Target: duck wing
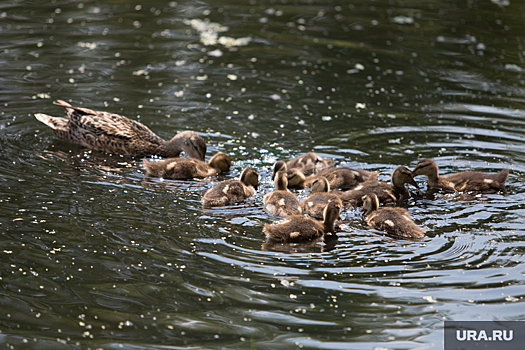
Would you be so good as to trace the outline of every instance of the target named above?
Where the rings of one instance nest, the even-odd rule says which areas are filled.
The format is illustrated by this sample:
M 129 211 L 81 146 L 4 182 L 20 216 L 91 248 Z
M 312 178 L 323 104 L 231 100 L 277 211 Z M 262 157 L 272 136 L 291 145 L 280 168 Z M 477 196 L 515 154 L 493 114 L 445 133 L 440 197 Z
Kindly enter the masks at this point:
M 104 136 L 110 138 L 115 138 L 124 141 L 134 141 L 138 143 L 151 143 L 159 145 L 164 141 L 155 134 L 147 127 L 143 124 L 118 114 L 108 112 L 91 110 L 91 109 L 72 106 L 68 103 L 60 100 L 54 103 L 67 109 L 67 113 L 71 126 L 76 128 L 84 133 L 88 132 L 96 137 Z

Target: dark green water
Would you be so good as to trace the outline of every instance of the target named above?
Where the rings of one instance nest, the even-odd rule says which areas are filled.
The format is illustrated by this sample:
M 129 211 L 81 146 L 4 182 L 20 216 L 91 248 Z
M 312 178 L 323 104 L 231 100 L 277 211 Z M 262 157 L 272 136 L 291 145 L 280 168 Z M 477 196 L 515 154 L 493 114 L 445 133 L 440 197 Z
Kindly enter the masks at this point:
M 442 349 L 443 320 L 523 320 L 525 316 L 525 203 L 525 137 L 524 78 L 525 6 L 514 0 L 468 1 L 174 1 L 8 2 L 0 4 L 0 186 L 0 348 L 20 349 Z M 430 194 L 421 179 L 423 192 L 407 204 L 416 223 L 428 231 L 424 242 L 399 241 L 380 236 L 368 229 L 359 211 L 347 209 L 342 216 L 345 225 L 334 245 L 276 251 L 266 250 L 262 224 L 274 221 L 262 211 L 262 196 L 273 189 L 269 176 L 273 162 L 313 150 L 344 165 L 382 171 L 381 180 L 388 181 L 390 172 L 400 164 L 413 168 L 419 158 L 434 157 L 444 173 L 466 170 L 497 171 L 507 167 L 512 170 L 504 194 Z M 234 161 L 230 174 L 201 181 L 145 181 L 140 160 L 94 152 L 56 140 L 51 131 L 32 116 L 36 112 L 60 116 L 65 112 L 51 103 L 58 98 L 91 108 L 123 114 L 141 121 L 166 140 L 185 128 L 197 131 L 208 143 L 208 157 L 220 150 L 228 153 Z M 255 197 L 243 206 L 203 211 L 200 201 L 203 191 L 222 179 L 236 177 L 247 164 L 258 168 L 263 183 Z M 197 19 L 221 24 L 223 31 L 200 36 Z M 228 48 L 233 39 L 204 45 L 217 37 L 251 38 Z

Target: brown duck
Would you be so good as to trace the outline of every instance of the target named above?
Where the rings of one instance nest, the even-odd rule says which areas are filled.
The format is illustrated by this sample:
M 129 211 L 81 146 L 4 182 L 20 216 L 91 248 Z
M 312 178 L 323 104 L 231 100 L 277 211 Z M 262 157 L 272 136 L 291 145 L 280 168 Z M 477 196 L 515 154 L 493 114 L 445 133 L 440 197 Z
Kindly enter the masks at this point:
M 314 152 L 309 152 L 303 155 L 298 156 L 290 160 L 286 163 L 288 170 L 296 169 L 302 172 L 306 176 L 319 172 L 323 170 L 334 166 L 334 161 L 329 159 L 324 158 L 319 156 Z
M 159 161 L 153 161 L 143 160 L 143 163 L 146 169 L 146 176 L 153 177 L 160 177 L 165 179 L 182 180 L 197 178 L 203 178 L 216 175 L 222 172 L 229 171 L 231 164 L 231 160 L 229 156 L 222 152 L 217 152 L 207 163 L 196 159 L 188 158 L 170 158 Z
M 272 179 L 275 179 L 275 176 L 278 171 L 285 171 L 287 175 L 288 184 L 287 185 L 288 188 L 304 188 L 305 176 L 301 170 L 297 169 L 288 169 L 287 163 L 283 161 L 278 161 L 273 164 L 272 170 Z
M 451 191 L 498 191 L 503 188 L 509 174 L 509 169 L 504 169 L 497 173 L 488 173 L 473 171 L 469 171 L 461 172 L 446 176 L 439 176 L 439 168 L 435 161 L 431 159 L 423 159 L 418 162 L 412 173 L 414 177 L 418 175 L 426 175 L 428 178 L 428 186 L 431 187 Z
M 340 198 L 345 202 L 349 202 L 352 206 L 360 207 L 363 203 L 362 199 L 365 194 L 374 193 L 378 198 L 381 203 L 385 203 L 401 201 L 410 198 L 410 193 L 404 184 L 410 184 L 418 188 L 419 188 L 417 184 L 414 180 L 410 171 L 404 166 L 395 168 L 391 175 L 391 184 L 385 183 L 386 182 L 372 181 L 364 182 L 353 189 L 345 192 L 340 193 Z
M 289 170 L 283 161 L 278 161 L 274 164 L 272 176 L 274 177 L 277 171 L 282 169 L 286 169 L 288 176 L 288 187 L 299 187 L 297 188 L 311 187 L 312 184 L 318 177 L 323 176 L 327 179 L 330 184 L 331 188 L 338 188 L 347 190 L 353 188 L 362 182 L 374 180 L 376 179 L 380 172 L 376 171 L 368 171 L 360 169 L 354 169 L 345 167 L 337 168 L 331 168 L 323 170 L 318 173 L 305 177 L 303 173 L 300 170 L 296 169 Z
M 225 206 L 243 202 L 246 199 L 255 195 L 258 184 L 259 174 L 255 168 L 251 167 L 246 167 L 241 174 L 239 180 L 228 180 L 217 184 L 205 192 L 202 202 L 205 207 L 218 206 Z
M 392 207 L 379 209 L 379 202 L 378 197 L 373 193 L 363 196 L 363 208 L 365 211 L 365 219 L 369 227 L 383 232 L 387 235 L 398 238 L 417 239 L 425 237 L 425 230 L 414 223 L 410 217 L 410 213 L 406 208 L 396 207 Z
M 295 195 L 287 189 L 287 178 L 286 169 L 281 170 L 276 173 L 274 180 L 276 190 L 266 194 L 263 199 L 264 208 L 267 213 L 271 215 L 284 218 L 293 215 L 300 215 L 302 212 L 300 203 Z
M 310 176 L 306 178 L 304 183 L 305 187 L 311 187 L 312 184 L 318 177 L 323 176 L 327 179 L 330 185 L 330 188 L 337 189 L 348 190 L 354 188 L 364 182 L 376 180 L 380 172 L 378 171 L 368 171 L 361 169 L 355 169 L 343 167 L 339 168 L 326 169 L 316 174 Z
M 321 220 L 323 219 L 323 213 L 326 206 L 329 202 L 333 202 L 338 203 L 342 208 L 342 202 L 338 195 L 334 193 L 329 193 L 330 189 L 330 186 L 327 180 L 324 176 L 320 176 L 312 183 L 311 188 L 311 192 L 309 196 L 301 202 L 301 206 L 303 214 L 306 214 L 316 219 Z
M 163 140 L 144 125 L 121 115 L 72 106 L 67 102 L 59 100 L 53 103 L 67 109 L 67 117 L 53 117 L 42 113 L 35 114 L 36 119 L 50 127 L 59 139 L 80 145 L 98 151 L 139 156 L 156 155 L 167 158 L 176 157 L 183 151 L 192 158 L 204 160 L 206 149 L 205 141 L 193 131 L 184 131 L 177 134 L 169 141 Z
M 323 214 L 323 221 L 320 221 L 300 215 L 294 215 L 287 218 L 283 222 L 271 225 L 267 224 L 264 225 L 263 230 L 267 237 L 275 241 L 286 243 L 304 243 L 319 239 L 327 235 L 334 233 L 334 222 L 339 217 L 341 206 L 335 202 L 330 202 L 325 208 Z

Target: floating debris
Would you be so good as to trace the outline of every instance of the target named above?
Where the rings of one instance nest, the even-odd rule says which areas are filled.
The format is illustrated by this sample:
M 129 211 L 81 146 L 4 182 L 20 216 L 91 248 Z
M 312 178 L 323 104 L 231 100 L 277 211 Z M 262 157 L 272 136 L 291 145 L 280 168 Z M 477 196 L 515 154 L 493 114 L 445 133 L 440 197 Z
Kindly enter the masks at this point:
M 200 36 L 200 40 L 204 45 L 208 46 L 213 45 L 220 44 L 228 48 L 239 46 L 244 46 L 248 45 L 252 41 L 251 37 L 235 38 L 224 36 L 219 36 L 219 33 L 227 32 L 230 28 L 214 22 L 210 22 L 208 19 L 204 20 L 198 19 L 193 19 L 191 20 L 184 20 L 184 24 L 189 25 L 194 29 L 198 31 Z M 223 56 L 221 50 L 215 50 L 214 53 L 218 55 L 217 57 Z
M 506 64 L 505 67 L 505 69 L 518 72 L 522 72 L 523 70 L 524 69 L 515 64 Z
M 425 297 L 421 297 L 425 300 L 431 303 L 436 303 L 437 301 L 436 299 L 431 296 L 423 296 Z
M 414 22 L 414 18 L 412 17 L 405 16 L 399 15 L 401 16 L 397 16 L 392 19 L 393 22 L 399 24 L 413 24 Z
M 87 49 L 93 50 L 97 48 L 97 44 L 95 43 L 82 42 L 78 42 L 78 44 L 77 45 L 84 48 L 89 48 Z
M 233 47 L 240 46 L 244 46 L 248 45 L 251 41 L 252 39 L 249 37 L 238 38 L 238 39 L 222 36 L 224 37 L 220 37 L 218 42 L 228 48 Z

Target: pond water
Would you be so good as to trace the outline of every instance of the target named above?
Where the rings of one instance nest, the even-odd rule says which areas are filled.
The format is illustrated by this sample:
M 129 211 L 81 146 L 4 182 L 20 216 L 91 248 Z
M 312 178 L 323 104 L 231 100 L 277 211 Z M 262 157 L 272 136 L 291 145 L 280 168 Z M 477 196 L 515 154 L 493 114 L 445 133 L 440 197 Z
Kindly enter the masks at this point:
M 379 0 L 375 1 L 286 0 L 248 1 L 66 1 L 34 2 L 14 0 L 0 4 L 1 61 L 0 126 L 0 345 L 12 349 L 295 349 L 442 349 L 444 320 L 523 320 L 525 316 L 525 185 L 525 81 L 525 5 L 516 0 L 450 1 Z M 262 196 L 274 188 L 270 178 L 272 163 L 311 151 L 336 160 L 337 165 L 381 171 L 380 180 L 388 181 L 391 170 L 402 164 L 412 169 L 420 158 L 435 158 L 443 174 L 467 170 L 495 171 L 511 168 L 505 192 L 494 194 L 450 194 L 428 191 L 424 179 L 416 178 L 423 190 L 406 203 L 416 223 L 427 230 L 427 238 L 420 242 L 390 239 L 368 229 L 360 211 L 346 207 L 337 242 L 305 248 L 266 247 L 262 226 L 275 220 L 262 210 Z M 57 99 L 94 109 L 119 113 L 144 123 L 166 140 L 180 130 L 195 130 L 208 142 L 207 158 L 221 150 L 234 160 L 230 173 L 200 181 L 145 180 L 141 159 L 95 152 L 57 140 L 50 129 L 32 117 L 39 112 L 61 117 L 65 111 L 51 103 Z M 257 167 L 262 179 L 257 194 L 245 204 L 227 208 L 203 209 L 200 200 L 203 192 L 217 182 L 236 177 L 246 165 Z M 295 191 L 303 199 L 309 191 Z

